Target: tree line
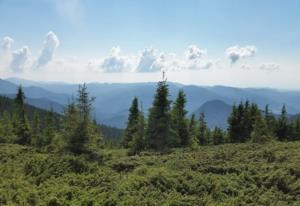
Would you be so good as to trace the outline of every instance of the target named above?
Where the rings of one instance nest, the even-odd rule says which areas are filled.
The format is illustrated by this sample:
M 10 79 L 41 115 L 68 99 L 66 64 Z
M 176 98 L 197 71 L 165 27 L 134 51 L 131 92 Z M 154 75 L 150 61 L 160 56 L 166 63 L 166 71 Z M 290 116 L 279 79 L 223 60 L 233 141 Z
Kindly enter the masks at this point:
M 247 100 L 238 104 L 233 106 L 232 111 L 228 119 L 228 126 L 227 130 L 217 127 L 213 128 L 209 128 L 205 119 L 205 115 L 202 112 L 197 120 L 194 113 L 189 119 L 187 110 L 185 109 L 187 101 L 185 93 L 180 90 L 175 101 L 171 102 L 169 98 L 169 89 L 166 81 L 160 81 L 158 83 L 153 102 L 146 118 L 144 114 L 138 99 L 135 97 L 129 110 L 129 114 L 126 128 L 123 133 L 122 146 L 129 149 L 129 154 L 137 154 L 144 150 L 152 150 L 163 151 L 170 148 L 187 147 L 192 147 L 200 145 L 215 145 L 227 143 L 237 143 L 252 142 L 261 143 L 274 140 L 285 141 L 289 141 L 300 140 L 300 118 L 292 121 L 288 119 L 285 105 L 282 108 L 281 114 L 277 117 L 272 113 L 267 105 L 263 111 L 254 103 L 251 103 Z M 92 106 L 94 99 L 89 94 L 87 90 L 87 86 L 84 84 L 79 86 L 76 98 L 73 98 L 65 108 L 64 115 L 60 118 L 52 110 L 48 111 L 42 117 L 35 112 L 32 114 L 28 114 L 25 108 L 25 95 L 21 85 L 18 89 L 14 102 L 13 110 L 0 113 L 0 143 L 15 143 L 25 145 L 30 145 L 39 148 L 51 151 L 56 150 L 71 152 L 75 154 L 94 154 L 100 148 L 104 148 L 104 143 L 102 131 L 96 121 L 91 118 Z
M 15 143 L 23 145 L 30 145 L 41 149 L 52 150 L 62 150 L 74 153 L 74 154 L 91 153 L 103 145 L 103 137 L 99 127 L 96 122 L 96 121 L 91 118 L 92 105 L 94 98 L 89 97 L 87 86 L 84 84 L 79 86 L 76 98 L 72 99 L 65 109 L 64 114 L 61 119 L 52 109 L 42 117 L 36 112 L 32 115 L 30 113 L 31 119 L 28 118 L 29 114 L 26 112 L 25 95 L 21 85 L 18 89 L 13 105 L 12 111 L 5 111 L 0 114 L 0 143 Z
M 155 150 L 162 151 L 169 148 L 180 147 L 191 147 L 199 145 L 215 145 L 227 143 L 241 143 L 248 142 L 261 143 L 274 140 L 285 141 L 289 141 L 300 140 L 300 118 L 290 121 L 287 117 L 286 107 L 283 106 L 280 116 L 276 117 L 270 110 L 267 104 L 264 111 L 260 110 L 257 104 L 251 103 L 247 100 L 233 106 L 232 111 L 228 119 L 228 126 L 227 130 L 217 127 L 209 129 L 203 112 L 197 120 L 194 113 L 189 119 L 187 116 L 188 112 L 185 108 L 187 100 L 183 90 L 179 91 L 176 100 L 172 103 L 169 99 L 169 93 L 168 86 L 166 81 L 159 81 L 157 87 L 152 106 L 149 110 L 148 116 L 146 119 L 142 110 L 139 106 L 139 101 L 135 96 L 130 107 L 128 119 L 122 143 L 124 147 L 129 149 L 129 154 L 136 154 L 144 150 Z

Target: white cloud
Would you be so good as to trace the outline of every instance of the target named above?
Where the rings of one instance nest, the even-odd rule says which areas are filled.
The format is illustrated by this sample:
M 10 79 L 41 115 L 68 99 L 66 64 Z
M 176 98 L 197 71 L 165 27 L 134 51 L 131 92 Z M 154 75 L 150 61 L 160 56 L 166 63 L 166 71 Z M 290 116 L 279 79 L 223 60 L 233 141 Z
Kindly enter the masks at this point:
M 44 66 L 50 62 L 53 59 L 55 51 L 59 45 L 60 43 L 58 38 L 51 30 L 46 36 L 46 40 L 45 40 L 43 48 L 39 57 L 36 64 L 36 67 L 40 67 Z
M 249 46 L 241 47 L 238 45 L 235 46 L 231 47 L 227 49 L 226 49 L 225 53 L 228 58 L 230 59 L 232 64 L 233 64 L 239 60 L 239 59 L 244 58 L 256 56 L 255 55 L 257 51 L 257 48 L 254 46 Z
M 163 68 L 163 64 L 166 60 L 164 55 L 162 54 L 158 54 L 158 53 L 155 49 L 151 48 L 147 48 L 143 50 L 140 55 L 138 64 L 135 71 L 138 72 L 155 72 L 159 71 Z
M 198 47 L 195 45 L 190 45 L 186 50 L 186 58 L 189 60 L 194 60 L 203 58 L 206 55 L 207 51 L 205 50 L 203 50 Z
M 10 64 L 10 69 L 16 72 L 23 71 L 25 68 L 26 64 L 28 61 L 30 55 L 30 51 L 28 47 L 26 46 L 23 47 L 23 48 L 15 50 L 12 55 L 12 60 Z
M 7 36 L 3 38 L 2 47 L 3 50 L 6 54 L 6 52 L 10 52 L 12 45 L 14 42 L 14 41 L 11 37 Z
M 109 55 L 105 58 L 103 60 L 100 67 L 105 72 L 119 72 L 128 71 L 130 68 L 130 64 L 129 57 L 123 56 L 120 55 L 121 51 L 119 47 L 113 47 L 111 50 Z M 89 67 L 91 67 L 91 64 L 89 64 Z
M 195 45 L 189 45 L 185 52 L 186 60 L 187 61 L 183 61 L 183 65 L 181 65 L 181 69 L 197 70 L 198 69 L 208 69 L 212 67 L 213 65 L 213 61 L 207 59 L 206 57 L 207 51 L 203 49 L 201 49 Z
M 273 63 L 263 63 L 265 64 L 261 64 L 259 68 L 262 70 L 271 71 L 278 70 L 280 67 L 280 65 Z

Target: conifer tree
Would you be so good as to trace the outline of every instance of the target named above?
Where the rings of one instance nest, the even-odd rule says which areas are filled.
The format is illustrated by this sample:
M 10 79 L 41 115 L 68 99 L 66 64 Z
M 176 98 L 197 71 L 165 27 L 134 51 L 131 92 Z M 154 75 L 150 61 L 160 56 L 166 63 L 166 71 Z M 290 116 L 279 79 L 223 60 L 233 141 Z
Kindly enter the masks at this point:
M 41 133 L 41 129 L 40 125 L 41 127 L 39 116 L 37 112 L 34 112 L 33 117 L 32 124 L 31 129 L 32 127 L 32 133 L 31 144 L 37 146 L 42 146 L 40 145 Z
M 129 147 L 130 143 L 133 139 L 134 136 L 138 129 L 139 113 L 138 104 L 138 100 L 135 96 L 132 102 L 131 106 L 129 110 L 129 114 L 127 124 L 127 126 L 124 133 L 123 144 L 124 147 L 127 148 Z
M 249 141 L 256 143 L 264 143 L 270 140 L 271 138 L 267 125 L 264 118 L 263 119 L 261 115 L 257 115 L 256 118 L 255 122 L 253 126 L 253 130 L 251 134 L 251 140 Z
M 14 126 L 11 115 L 10 114 L 8 111 L 4 111 L 2 115 L 2 117 L 0 121 L 2 125 L 2 130 L 1 134 L 0 134 L 2 138 L 1 138 L 3 142 L 10 143 L 11 143 L 15 142 L 16 138 L 16 136 L 14 132 Z
M 165 80 L 159 82 L 157 88 L 152 107 L 150 108 L 149 113 L 148 120 L 148 124 L 146 132 L 146 142 L 148 147 L 157 150 L 161 150 L 174 145 L 174 140 L 172 140 L 171 122 L 170 111 L 170 102 L 168 98 L 169 94 L 168 87 Z
M 194 113 L 193 113 L 189 122 L 189 133 L 192 144 L 193 143 L 199 144 L 199 142 L 197 136 L 197 132 L 196 117 Z
M 286 115 L 286 109 L 285 104 L 282 108 L 280 117 L 279 118 L 277 124 L 276 133 L 276 137 L 277 135 L 278 140 L 282 141 L 287 140 L 288 134 L 288 123 Z
M 275 135 L 276 123 L 276 119 L 272 112 L 273 111 L 270 111 L 268 103 L 265 108 L 264 114 L 264 118 L 268 129 L 271 136 Z
M 240 134 L 239 136 L 240 128 L 241 120 L 239 116 L 238 115 L 238 110 L 236 105 L 234 105 L 232 109 L 232 111 L 228 119 L 228 133 L 230 140 L 231 143 L 236 143 L 240 141 Z
M 222 129 L 218 127 L 215 127 L 212 132 L 212 140 L 214 145 L 216 145 L 223 144 L 225 141 L 225 137 L 224 133 Z
M 191 143 L 188 130 L 188 124 L 186 118 L 187 111 L 185 110 L 186 98 L 184 93 L 181 89 L 178 94 L 177 98 L 174 103 L 174 105 L 172 109 L 172 127 L 179 141 L 179 143 L 180 145 L 177 146 L 182 146 L 184 147 L 189 145 Z
M 137 131 L 134 133 L 132 141 L 129 142 L 129 147 L 130 147 L 129 151 L 129 155 L 133 155 L 138 154 L 144 149 L 145 145 L 145 124 L 144 115 L 142 111 L 138 113 L 140 114 L 139 115 L 137 125 Z
M 208 131 L 207 133 L 208 129 L 207 124 L 205 120 L 205 114 L 202 112 L 200 115 L 199 119 L 199 123 L 198 140 L 200 145 L 205 145 L 209 144 Z
M 298 118 L 294 121 L 294 125 L 293 132 L 294 130 L 293 135 L 293 140 L 300 140 L 300 118 Z
M 51 144 L 52 141 L 55 135 L 55 126 L 54 113 L 52 107 L 49 112 L 48 110 L 45 117 L 43 133 L 43 141 L 42 145 L 46 146 L 47 145 Z
M 89 97 L 89 93 L 88 93 L 86 84 L 84 84 L 79 86 L 76 102 L 72 102 L 67 108 L 65 122 L 64 126 L 65 134 L 67 137 L 67 149 L 76 154 L 79 154 L 90 151 L 88 150 L 95 146 L 94 143 L 100 141 L 101 137 L 95 128 L 91 119 L 92 104 L 94 100 L 94 98 Z M 70 130 L 66 132 L 69 128 Z
M 25 109 L 25 96 L 23 90 L 21 86 L 19 86 L 18 89 L 16 97 L 14 101 L 15 101 L 15 115 L 14 130 L 17 137 L 16 143 L 21 144 L 26 144 L 30 143 L 30 128 L 27 119 Z

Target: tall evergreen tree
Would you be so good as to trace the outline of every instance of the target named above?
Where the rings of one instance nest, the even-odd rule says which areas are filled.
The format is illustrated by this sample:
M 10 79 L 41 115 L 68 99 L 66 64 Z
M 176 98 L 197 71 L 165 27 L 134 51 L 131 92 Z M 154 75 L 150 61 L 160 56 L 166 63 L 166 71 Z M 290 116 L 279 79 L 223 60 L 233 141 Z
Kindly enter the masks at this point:
M 253 126 L 253 130 L 251 134 L 251 140 L 249 141 L 256 143 L 263 143 L 269 141 L 271 138 L 269 130 L 265 120 L 261 115 L 257 115 L 255 121 L 254 125 Z
M 198 129 L 199 127 L 198 134 L 198 141 L 200 145 L 205 145 L 209 144 L 209 140 L 208 131 L 207 133 L 208 129 L 207 124 L 205 120 L 205 116 L 204 113 L 201 113 L 199 119 L 199 125 Z
M 286 116 L 287 114 L 285 104 L 282 108 L 280 117 L 279 118 L 277 124 L 276 133 L 276 137 L 277 135 L 278 140 L 282 141 L 287 140 L 288 136 L 288 121 Z
M 97 132 L 91 119 L 92 104 L 94 100 L 94 98 L 89 97 L 89 93 L 88 93 L 86 84 L 84 84 L 79 86 L 76 102 L 72 102 L 67 109 L 67 115 L 65 119 L 65 132 L 69 127 L 70 131 L 65 133 L 67 136 L 68 143 L 67 144 L 67 149 L 76 154 L 80 154 L 86 152 L 90 149 L 95 146 L 94 143 L 100 141 L 101 137 Z
M 199 142 L 197 136 L 197 130 L 196 117 L 194 113 L 193 113 L 189 122 L 189 132 L 190 138 L 192 143 L 198 144 Z
M 184 93 L 181 89 L 178 94 L 177 98 L 174 103 L 174 105 L 172 109 L 172 127 L 176 135 L 179 140 L 179 144 L 181 144 L 177 146 L 187 146 L 191 143 L 188 128 L 188 123 L 186 119 L 186 117 L 187 111 L 185 110 L 186 98 Z
M 298 118 L 294 121 L 294 125 L 293 132 L 294 130 L 293 135 L 293 140 L 300 140 L 300 118 Z
M 273 111 L 270 111 L 268 103 L 265 107 L 264 116 L 265 121 L 270 135 L 273 136 L 275 135 L 276 123 L 276 119 L 272 112 Z
M 51 144 L 52 141 L 55 135 L 55 122 L 53 109 L 51 107 L 50 111 L 47 111 L 44 122 L 43 137 L 43 141 L 42 145 L 47 145 Z
M 137 125 L 137 131 L 134 133 L 132 141 L 129 142 L 129 147 L 130 147 L 129 151 L 129 155 L 133 155 L 138 154 L 144 149 L 145 145 L 145 123 L 144 116 L 143 112 L 139 112 L 139 115 Z
M 18 89 L 16 97 L 14 101 L 15 101 L 15 118 L 14 127 L 15 133 L 17 137 L 16 143 L 21 144 L 26 144 L 30 143 L 30 128 L 27 119 L 25 109 L 25 95 L 21 86 L 19 86 Z
M 14 124 L 12 120 L 11 114 L 7 111 L 4 111 L 1 118 L 0 123 L 1 121 L 2 127 L 1 138 L 3 142 L 11 143 L 15 142 L 16 138 L 16 136 L 14 130 Z
M 158 83 L 156 93 L 154 99 L 153 104 L 149 111 L 148 122 L 146 133 L 146 142 L 148 147 L 157 150 L 161 150 L 173 145 L 175 140 L 172 140 L 171 122 L 170 111 L 170 102 L 168 98 L 169 94 L 168 86 L 165 80 Z
M 127 126 L 124 133 L 123 144 L 124 147 L 127 148 L 129 147 L 130 143 L 133 139 L 134 136 L 138 129 L 139 113 L 138 104 L 138 100 L 135 96 L 132 102 L 131 106 L 129 110 L 129 114 L 127 124 Z
M 39 144 L 41 137 L 41 125 L 38 113 L 35 111 L 33 115 L 32 126 L 31 125 L 32 131 L 32 133 L 31 144 L 35 146 L 40 146 Z
M 224 133 L 222 129 L 218 127 L 215 127 L 212 132 L 212 140 L 214 145 L 216 145 L 223 144 L 225 141 L 225 137 Z

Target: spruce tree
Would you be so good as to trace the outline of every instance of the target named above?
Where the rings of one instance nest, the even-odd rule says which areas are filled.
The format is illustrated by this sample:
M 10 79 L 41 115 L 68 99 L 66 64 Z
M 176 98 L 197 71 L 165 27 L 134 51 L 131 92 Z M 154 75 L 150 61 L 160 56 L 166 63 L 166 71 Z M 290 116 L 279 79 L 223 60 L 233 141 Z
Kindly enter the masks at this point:
M 137 131 L 134 133 L 132 141 L 129 142 L 129 155 L 133 155 L 138 154 L 144 149 L 145 145 L 145 123 L 144 116 L 143 112 L 139 112 L 139 115 L 137 125 Z
M 43 141 L 42 145 L 46 146 L 47 145 L 51 144 L 52 141 L 55 135 L 55 126 L 54 113 L 52 107 L 49 112 L 48 110 L 45 116 L 44 124 L 43 135 Z
M 14 129 L 14 122 L 16 121 L 13 122 L 11 115 L 8 111 L 4 111 L 0 121 L 2 125 L 2 130 L 1 134 L 2 140 L 3 141 L 7 143 L 12 143 L 16 141 L 16 137 Z
M 224 133 L 222 129 L 218 127 L 215 127 L 212 132 L 212 140 L 214 145 L 216 145 L 223 144 L 225 141 L 225 137 Z
M 198 141 L 200 145 L 205 145 L 209 144 L 208 133 L 208 129 L 207 124 L 205 120 L 205 114 L 203 112 L 200 114 L 199 121 L 199 126 L 198 137 Z
M 185 110 L 186 98 L 184 93 L 181 89 L 178 94 L 177 98 L 174 103 L 174 105 L 172 109 L 172 127 L 179 141 L 179 145 L 174 145 L 177 146 L 183 146 L 183 147 L 187 146 L 191 143 L 189 134 L 188 129 L 188 124 L 186 118 L 187 111 Z
M 86 84 L 84 84 L 79 86 L 76 102 L 72 102 L 67 108 L 65 121 L 64 128 L 65 134 L 67 138 L 67 149 L 76 154 L 82 154 L 80 153 L 90 152 L 90 149 L 95 149 L 93 148 L 97 146 L 93 143 L 101 141 L 101 136 L 95 128 L 91 118 L 92 105 L 94 98 L 89 97 L 89 93 L 88 93 Z M 71 130 L 66 132 L 69 128 Z
M 285 104 L 282 108 L 280 117 L 279 118 L 277 124 L 276 131 L 276 135 L 278 139 L 278 140 L 282 141 L 287 140 L 288 134 L 288 123 L 286 115 L 287 115 Z
M 199 144 L 199 142 L 197 136 L 197 130 L 196 117 L 194 113 L 193 113 L 189 122 L 189 131 L 190 139 L 192 143 Z
M 271 137 L 269 131 L 269 130 L 266 123 L 264 118 L 261 117 L 261 115 L 257 115 L 256 118 L 255 122 L 253 126 L 253 130 L 251 134 L 251 140 L 249 141 L 256 143 L 264 143 L 268 141 L 270 141 Z
M 18 89 L 16 97 L 14 101 L 15 101 L 15 114 L 14 130 L 17 137 L 16 143 L 21 144 L 26 144 L 30 143 L 30 128 L 27 119 L 25 109 L 25 96 L 23 90 L 21 86 L 19 86 Z
M 294 129 L 293 136 L 293 140 L 300 140 L 300 118 L 297 118 L 294 122 Z
M 170 106 L 170 102 L 168 98 L 169 94 L 168 86 L 165 80 L 158 83 L 156 92 L 152 106 L 149 111 L 148 122 L 148 126 L 146 132 L 146 142 L 148 147 L 152 149 L 158 150 L 162 150 L 170 146 L 174 146 L 174 141 L 172 138 L 172 134 L 171 127 Z
M 228 132 L 229 138 L 231 143 L 236 143 L 240 141 L 240 136 L 239 136 L 241 120 L 238 116 L 238 110 L 236 105 L 234 105 L 232 109 L 232 111 L 228 119 Z
M 273 136 L 275 135 L 276 123 L 276 119 L 272 112 L 273 111 L 270 111 L 268 103 L 265 107 L 264 116 L 265 121 L 270 135 Z
M 127 126 L 124 133 L 123 144 L 124 147 L 127 148 L 129 147 L 130 143 L 133 139 L 134 136 L 138 129 L 139 113 L 138 104 L 138 100 L 135 96 L 132 102 L 131 106 L 129 110 L 129 114 L 127 124 Z
M 32 133 L 31 144 L 35 146 L 42 146 L 40 145 L 41 133 L 41 125 L 38 113 L 35 111 L 33 115 L 32 126 L 31 125 L 32 131 Z

